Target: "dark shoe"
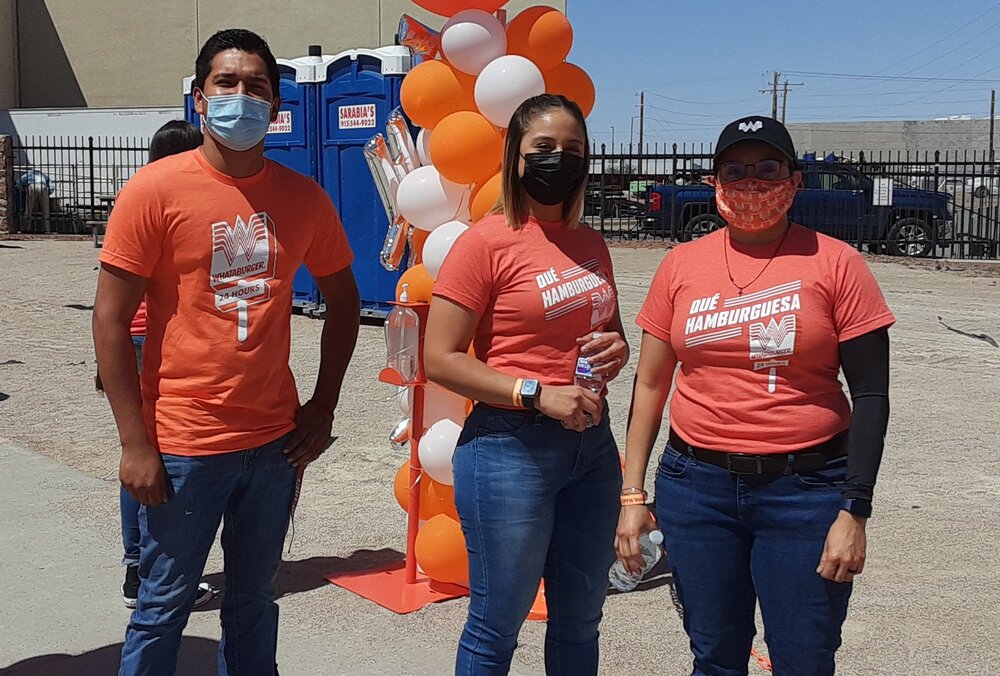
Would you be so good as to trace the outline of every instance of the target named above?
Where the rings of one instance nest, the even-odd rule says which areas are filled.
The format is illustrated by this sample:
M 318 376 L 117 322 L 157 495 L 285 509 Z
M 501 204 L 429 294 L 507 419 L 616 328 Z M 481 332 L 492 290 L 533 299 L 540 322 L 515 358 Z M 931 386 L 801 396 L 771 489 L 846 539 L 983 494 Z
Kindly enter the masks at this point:
M 217 592 L 208 582 L 200 582 L 198 586 L 198 592 L 193 607 L 196 609 L 212 601 Z
M 127 565 L 125 578 L 121 588 L 122 597 L 126 607 L 134 609 L 136 607 L 140 581 L 138 570 L 138 565 Z

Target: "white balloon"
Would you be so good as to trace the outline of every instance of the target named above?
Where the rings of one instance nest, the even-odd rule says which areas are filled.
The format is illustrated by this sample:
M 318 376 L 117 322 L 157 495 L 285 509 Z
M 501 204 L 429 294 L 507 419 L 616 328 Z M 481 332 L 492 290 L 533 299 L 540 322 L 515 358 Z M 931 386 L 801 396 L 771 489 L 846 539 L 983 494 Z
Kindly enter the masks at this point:
M 545 84 L 543 75 L 536 65 L 527 58 L 516 55 L 506 55 L 491 61 L 478 76 L 475 86 L 475 100 L 481 114 L 496 126 L 503 128 L 508 127 L 511 117 L 520 104 L 526 100 L 545 92 Z
M 469 400 L 437 384 L 431 383 L 426 387 L 424 403 L 423 422 L 425 429 L 431 427 L 435 423 L 442 420 L 451 420 L 459 425 L 464 424 L 466 417 L 466 407 Z
M 455 219 L 461 207 L 464 195 L 469 187 L 454 183 L 442 177 L 434 166 L 422 166 L 411 172 L 401 181 L 396 196 L 396 204 L 402 217 L 417 228 L 430 231 L 441 224 Z
M 430 153 L 430 142 L 432 134 L 431 129 L 423 129 L 418 133 L 416 145 L 418 155 L 422 166 L 428 166 L 432 164 L 432 161 Z
M 463 426 L 450 419 L 443 419 L 433 424 L 419 440 L 418 456 L 423 470 L 434 480 L 445 485 L 453 485 L 453 475 L 452 458 Z
M 436 228 L 428 237 L 424 245 L 422 256 L 425 267 L 431 278 L 436 280 L 439 272 L 444 261 L 457 239 L 470 228 L 467 224 L 460 221 L 452 221 Z
M 496 17 L 482 10 L 471 9 L 457 12 L 443 27 L 440 38 L 442 51 L 449 63 L 462 72 L 472 75 L 478 75 L 487 64 L 506 53 L 507 44 L 505 28 Z

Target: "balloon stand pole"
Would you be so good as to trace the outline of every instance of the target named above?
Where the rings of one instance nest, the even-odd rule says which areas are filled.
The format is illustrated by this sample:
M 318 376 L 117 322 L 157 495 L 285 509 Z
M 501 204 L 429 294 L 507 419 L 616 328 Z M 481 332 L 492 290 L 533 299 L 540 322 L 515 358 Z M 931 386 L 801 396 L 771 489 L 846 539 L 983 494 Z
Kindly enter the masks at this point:
M 419 459 L 419 442 L 425 431 L 423 424 L 424 402 L 426 383 L 422 369 L 417 382 L 412 383 L 412 400 L 409 491 L 407 518 L 406 555 L 404 561 L 370 570 L 333 574 L 325 576 L 329 582 L 356 594 L 398 614 L 407 614 L 421 609 L 431 604 L 468 595 L 468 589 L 461 586 L 434 581 L 419 572 L 416 559 L 415 545 L 419 527 L 420 499 L 419 481 L 422 471 Z M 384 369 L 379 377 L 380 381 L 399 386 L 404 384 L 395 370 Z M 421 330 L 426 324 L 428 305 L 421 303 L 406 304 L 417 312 L 421 320 Z

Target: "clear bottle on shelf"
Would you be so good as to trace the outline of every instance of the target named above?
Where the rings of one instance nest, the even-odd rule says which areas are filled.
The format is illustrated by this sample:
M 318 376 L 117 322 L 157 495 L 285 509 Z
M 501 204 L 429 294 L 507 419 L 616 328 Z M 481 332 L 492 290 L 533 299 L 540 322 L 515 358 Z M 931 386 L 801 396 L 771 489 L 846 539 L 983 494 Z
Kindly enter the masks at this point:
M 654 567 L 663 555 L 662 545 L 663 537 L 662 532 L 658 530 L 653 530 L 640 536 L 639 543 L 644 562 L 641 571 L 635 574 L 629 572 L 621 560 L 616 560 L 609 571 L 609 582 L 617 591 L 626 592 L 635 589 L 644 576 Z
M 419 318 L 416 312 L 412 309 L 403 305 L 396 305 L 389 314 L 385 326 L 385 332 L 387 348 L 387 367 L 393 369 L 399 373 L 403 383 L 410 383 L 416 381 L 419 370 Z M 408 285 L 404 283 L 400 297 L 400 303 L 408 303 Z

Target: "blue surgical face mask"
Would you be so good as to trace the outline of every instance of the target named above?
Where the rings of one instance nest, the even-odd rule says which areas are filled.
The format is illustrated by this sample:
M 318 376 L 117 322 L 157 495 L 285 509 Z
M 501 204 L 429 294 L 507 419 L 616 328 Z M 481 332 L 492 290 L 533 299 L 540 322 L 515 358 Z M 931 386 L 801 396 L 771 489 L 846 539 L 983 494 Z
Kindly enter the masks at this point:
M 207 104 L 207 113 L 204 117 L 206 127 L 216 140 L 224 146 L 236 151 L 245 151 L 257 145 L 264 138 L 270 123 L 272 103 L 242 94 L 205 96 Z

